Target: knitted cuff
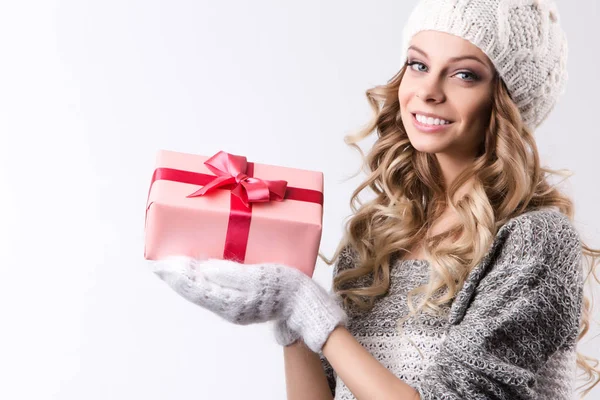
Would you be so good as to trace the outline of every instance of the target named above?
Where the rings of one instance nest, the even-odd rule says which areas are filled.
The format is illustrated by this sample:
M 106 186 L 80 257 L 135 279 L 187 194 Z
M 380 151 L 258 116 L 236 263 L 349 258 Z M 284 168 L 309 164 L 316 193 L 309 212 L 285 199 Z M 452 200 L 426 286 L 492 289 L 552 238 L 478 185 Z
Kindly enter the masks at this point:
M 292 309 L 290 314 L 286 322 L 288 327 L 294 332 L 298 332 L 304 342 L 312 351 L 316 353 L 320 352 L 324 344 L 333 330 L 340 325 L 348 326 L 348 316 L 335 297 L 330 294 L 317 283 L 311 279 L 306 279 L 300 286 L 291 303 Z

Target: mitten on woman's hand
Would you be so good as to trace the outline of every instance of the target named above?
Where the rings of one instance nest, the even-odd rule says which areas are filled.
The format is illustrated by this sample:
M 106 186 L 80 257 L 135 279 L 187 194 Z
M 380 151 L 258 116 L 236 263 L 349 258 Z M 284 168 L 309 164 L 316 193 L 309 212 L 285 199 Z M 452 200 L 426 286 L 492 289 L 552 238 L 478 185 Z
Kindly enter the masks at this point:
M 272 323 L 271 328 L 274 334 L 277 343 L 282 346 L 288 346 L 293 344 L 301 339 L 300 335 L 289 328 L 286 320 L 273 320 Z
M 243 325 L 271 321 L 282 330 L 276 330 L 276 339 L 285 345 L 301 338 L 312 351 L 319 352 L 332 331 L 339 325 L 347 325 L 346 313 L 329 293 L 311 278 L 294 268 L 277 263 L 251 264 L 243 264 L 228 260 L 212 259 L 199 260 L 184 256 L 172 256 L 164 259 L 152 262 L 153 271 L 173 289 L 183 297 L 233 323 Z

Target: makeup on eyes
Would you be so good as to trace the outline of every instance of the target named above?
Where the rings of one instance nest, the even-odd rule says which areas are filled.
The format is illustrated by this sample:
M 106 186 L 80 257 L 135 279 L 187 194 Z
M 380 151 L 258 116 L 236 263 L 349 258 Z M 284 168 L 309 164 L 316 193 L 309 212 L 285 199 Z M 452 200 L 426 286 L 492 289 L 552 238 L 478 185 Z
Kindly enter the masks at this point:
M 470 76 L 470 78 L 466 79 L 460 79 L 466 82 L 476 82 L 481 80 L 481 76 L 480 74 L 476 72 L 471 70 L 461 69 L 460 68 L 452 75 L 461 74 L 466 74 Z M 414 65 L 420 64 L 426 67 L 427 67 L 427 65 L 420 61 L 411 59 L 406 61 L 405 65 L 408 67 L 412 67 Z M 422 71 L 411 68 L 413 71 L 418 72 L 424 72 L 426 71 Z

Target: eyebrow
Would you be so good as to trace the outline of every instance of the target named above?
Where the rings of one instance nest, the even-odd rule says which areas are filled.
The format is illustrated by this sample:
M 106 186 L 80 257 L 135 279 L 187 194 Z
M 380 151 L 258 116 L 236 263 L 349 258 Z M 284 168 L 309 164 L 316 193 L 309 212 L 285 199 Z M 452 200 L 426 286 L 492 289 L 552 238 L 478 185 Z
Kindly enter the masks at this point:
M 466 56 L 461 56 L 449 58 L 449 62 L 454 62 L 459 61 L 465 59 L 469 59 L 474 60 L 482 64 L 489 69 L 489 66 L 476 56 L 472 55 L 464 55 Z M 428 57 L 428 56 L 424 51 L 413 45 L 412 45 L 407 49 L 412 49 L 422 54 L 426 57 Z

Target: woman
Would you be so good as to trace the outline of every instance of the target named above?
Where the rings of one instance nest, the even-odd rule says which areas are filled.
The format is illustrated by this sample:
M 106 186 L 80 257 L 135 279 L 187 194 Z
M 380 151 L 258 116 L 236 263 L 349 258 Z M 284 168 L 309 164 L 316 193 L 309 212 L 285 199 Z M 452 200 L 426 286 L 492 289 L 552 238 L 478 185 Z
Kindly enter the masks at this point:
M 546 118 L 564 89 L 566 77 L 566 42 L 553 4 L 531 0 L 421 0 L 408 19 L 402 43 L 406 64 L 387 84 L 366 92 L 375 112 L 372 123 L 356 136 L 347 138 L 351 145 L 377 130 L 378 138 L 367 158 L 371 175 L 352 195 L 353 216 L 347 223 L 347 234 L 334 255 L 334 282 L 332 295 L 302 273 L 284 265 L 264 264 L 249 266 L 223 260 L 196 260 L 180 256 L 154 262 L 155 272 L 182 296 L 237 325 L 273 321 L 277 342 L 284 346 L 288 399 L 465 399 L 571 399 L 577 365 L 591 378 L 597 373 L 576 350 L 577 341 L 588 331 L 590 306 L 582 291 L 586 278 L 582 265 L 583 253 L 591 257 L 591 271 L 600 252 L 584 245 L 572 223 L 573 202 L 548 183 L 541 167 L 532 131 Z M 377 197 L 356 208 L 360 191 L 371 187 Z

